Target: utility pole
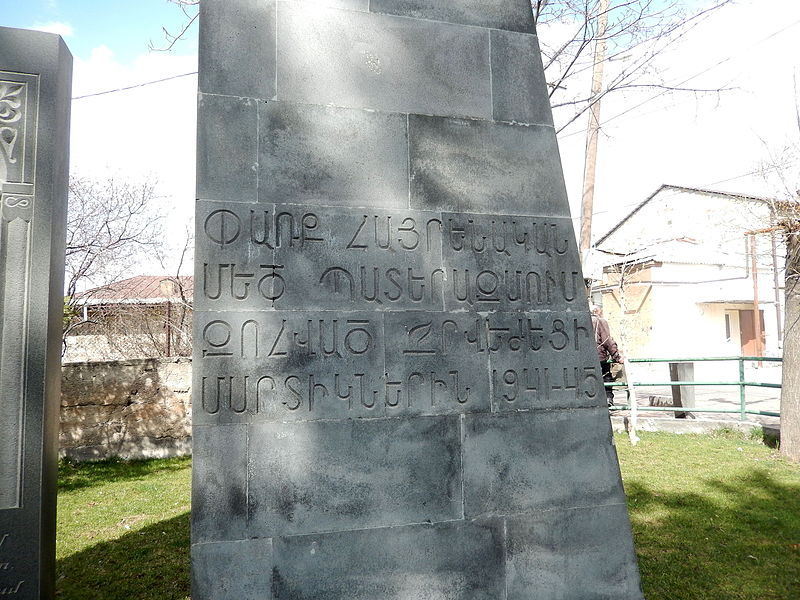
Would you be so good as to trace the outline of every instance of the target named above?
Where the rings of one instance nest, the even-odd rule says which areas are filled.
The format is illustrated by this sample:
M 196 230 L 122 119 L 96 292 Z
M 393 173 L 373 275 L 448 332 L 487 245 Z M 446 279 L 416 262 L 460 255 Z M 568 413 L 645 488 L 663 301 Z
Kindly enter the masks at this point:
M 603 71 L 606 47 L 606 33 L 608 18 L 608 8 L 609 0 L 600 0 L 595 50 L 591 95 L 592 102 L 587 130 L 587 136 L 583 188 L 581 208 L 581 224 L 579 246 L 584 261 L 591 244 L 591 234 L 597 148 L 600 125 L 600 101 L 599 97 L 602 91 Z

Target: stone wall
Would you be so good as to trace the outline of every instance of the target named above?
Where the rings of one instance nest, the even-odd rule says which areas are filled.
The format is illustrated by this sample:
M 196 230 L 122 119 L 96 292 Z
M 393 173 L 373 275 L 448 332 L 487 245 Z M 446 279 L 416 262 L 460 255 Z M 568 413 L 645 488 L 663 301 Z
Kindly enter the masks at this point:
M 62 368 L 60 443 L 60 456 L 83 460 L 101 459 L 115 456 L 126 459 L 164 457 L 191 453 L 191 360 L 184 358 L 166 359 L 142 359 L 122 361 L 67 363 Z

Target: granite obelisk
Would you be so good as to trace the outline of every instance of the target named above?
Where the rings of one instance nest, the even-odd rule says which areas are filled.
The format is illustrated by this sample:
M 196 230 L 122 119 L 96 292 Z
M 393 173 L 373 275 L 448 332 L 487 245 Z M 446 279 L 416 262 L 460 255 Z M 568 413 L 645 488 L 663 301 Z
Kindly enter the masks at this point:
M 639 577 L 529 0 L 330 0 L 326 1 L 202 0 L 200 30 L 193 443 L 193 599 L 202 600 L 274 598 L 303 600 L 641 598 Z
M 58 35 L 0 27 L 0 406 L 0 594 L 22 599 L 54 598 L 55 590 L 55 521 L 57 457 L 65 232 L 67 196 L 72 57 Z

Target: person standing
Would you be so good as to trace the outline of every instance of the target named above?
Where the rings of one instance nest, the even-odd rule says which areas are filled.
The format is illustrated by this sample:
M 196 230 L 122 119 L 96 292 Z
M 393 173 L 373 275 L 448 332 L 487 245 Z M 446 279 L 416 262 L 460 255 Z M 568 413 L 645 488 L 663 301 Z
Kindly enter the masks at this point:
M 600 361 L 602 376 L 604 383 L 609 383 L 614 381 L 614 377 L 611 373 L 611 362 L 622 363 L 622 357 L 620 353 L 616 342 L 611 335 L 609 323 L 601 315 L 601 308 L 591 303 L 590 307 L 592 323 L 595 335 L 598 357 Z M 612 407 L 614 400 L 614 393 L 612 387 L 605 387 L 606 396 L 608 405 Z

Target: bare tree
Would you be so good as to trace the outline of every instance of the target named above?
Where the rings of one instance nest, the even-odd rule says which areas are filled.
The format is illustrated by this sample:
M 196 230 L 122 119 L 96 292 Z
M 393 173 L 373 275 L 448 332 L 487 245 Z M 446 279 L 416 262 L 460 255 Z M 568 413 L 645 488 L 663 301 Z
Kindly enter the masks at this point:
M 705 92 L 718 92 L 722 89 L 689 86 L 690 79 L 670 82 L 664 80 L 655 65 L 657 58 L 676 45 L 695 26 L 713 11 L 727 4 L 732 0 L 709 0 L 704 8 L 692 11 L 686 8 L 691 4 L 684 0 L 617 0 L 610 3 L 606 11 L 601 10 L 601 0 L 531 0 L 539 36 L 543 62 L 558 131 L 562 130 L 580 117 L 605 96 L 625 90 L 649 90 L 660 94 L 674 91 Z M 600 93 L 592 93 L 590 82 L 595 63 L 594 46 L 599 41 L 604 41 L 608 49 L 604 57 L 606 75 Z M 607 20 L 607 25 L 602 27 L 603 15 Z
M 181 40 L 186 33 L 193 25 L 199 16 L 199 6 L 200 0 L 166 0 L 167 2 L 177 5 L 183 13 L 184 17 L 183 23 L 177 31 L 172 32 L 165 27 L 162 27 L 165 43 L 162 45 L 157 45 L 151 40 L 148 47 L 152 51 L 168 51 L 172 49 L 179 40 Z
M 65 319 L 64 336 L 80 324 L 79 294 L 89 288 L 106 285 L 118 279 L 134 265 L 146 258 L 162 255 L 165 242 L 163 232 L 165 211 L 156 194 L 154 182 L 134 183 L 112 179 L 100 181 L 71 176 L 69 187 L 65 275 Z
M 76 177 L 71 177 L 69 185 L 69 202 L 67 226 L 66 261 L 66 295 L 73 296 L 83 287 L 102 285 L 117 278 L 134 263 L 149 255 L 153 255 L 162 250 L 164 242 L 163 227 L 166 213 L 155 192 L 155 184 L 149 181 L 138 183 L 110 179 L 102 181 Z

